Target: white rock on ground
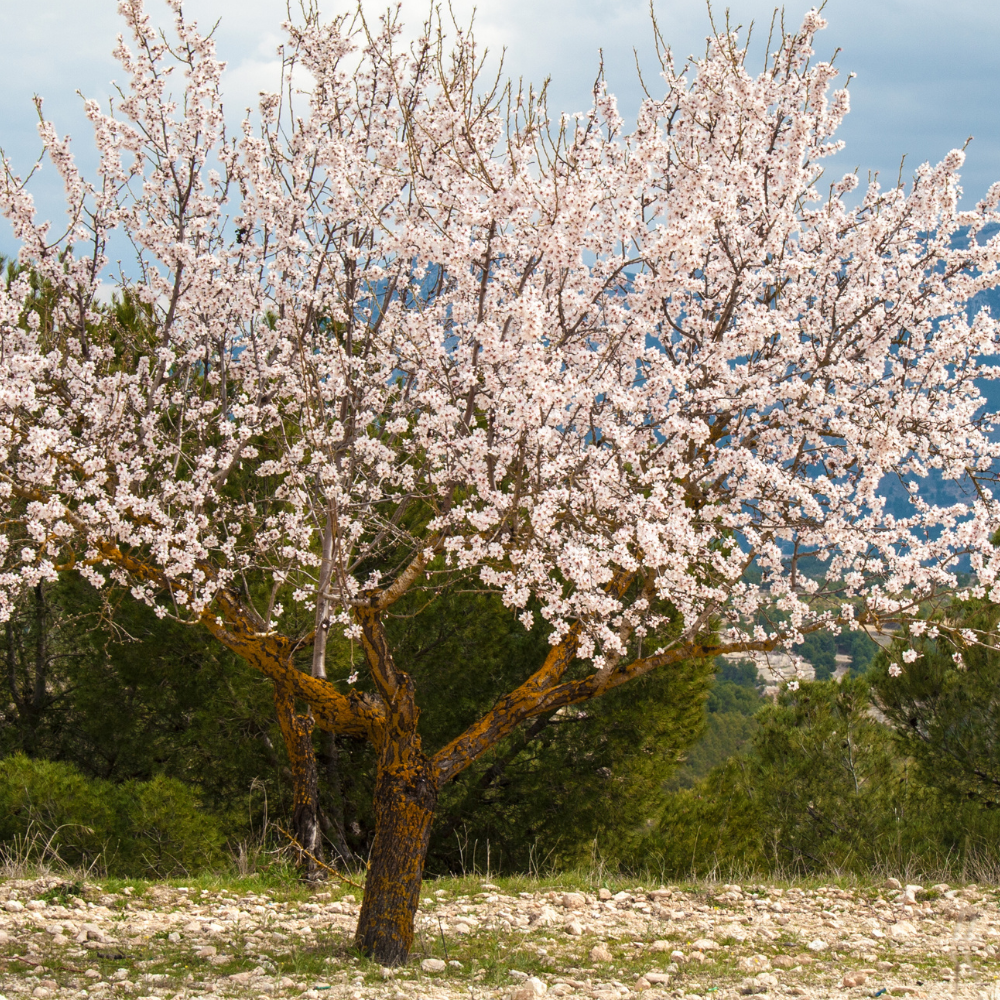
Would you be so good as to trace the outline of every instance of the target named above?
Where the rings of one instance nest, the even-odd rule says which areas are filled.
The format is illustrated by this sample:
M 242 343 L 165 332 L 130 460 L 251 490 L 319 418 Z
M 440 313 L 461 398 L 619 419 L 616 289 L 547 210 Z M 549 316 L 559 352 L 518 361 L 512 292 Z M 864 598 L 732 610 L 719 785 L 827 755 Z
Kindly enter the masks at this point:
M 51 880 L 0 882 L 0 1000 L 60 998 L 211 1000 L 215 998 L 369 1000 L 459 1000 L 473 994 L 477 1000 L 534 1000 L 543 995 L 619 1000 L 641 993 L 645 1000 L 691 997 L 719 1000 L 751 995 L 845 998 L 871 994 L 1000 999 L 995 982 L 1000 925 L 997 890 L 976 886 L 954 889 L 940 882 L 928 890 L 892 879 L 879 889 L 849 892 L 832 885 L 818 889 L 708 884 L 686 891 L 676 887 L 586 892 L 566 888 L 509 895 L 492 883 L 467 885 L 468 896 L 429 887 L 417 919 L 418 943 L 411 966 L 401 969 L 370 969 L 366 980 L 348 950 L 360 907 L 353 895 L 319 890 L 306 901 L 283 901 L 265 893 L 243 895 L 157 887 L 145 894 L 109 894 L 95 888 L 62 906 L 45 900 L 59 888 Z M 304 966 L 298 956 L 311 956 L 323 975 L 294 972 Z M 501 962 L 499 978 L 481 967 L 487 955 Z

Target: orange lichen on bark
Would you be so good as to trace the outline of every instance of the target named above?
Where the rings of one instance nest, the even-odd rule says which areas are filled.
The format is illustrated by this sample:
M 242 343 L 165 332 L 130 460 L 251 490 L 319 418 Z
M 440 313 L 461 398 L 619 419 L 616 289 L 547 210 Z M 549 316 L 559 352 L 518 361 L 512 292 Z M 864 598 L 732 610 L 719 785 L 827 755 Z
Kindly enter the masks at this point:
M 318 876 L 318 861 L 322 861 L 322 840 L 318 806 L 318 770 L 312 740 L 314 721 L 310 714 L 297 713 L 294 694 L 288 682 L 275 683 L 274 696 L 277 718 L 288 756 L 293 788 L 293 812 L 292 823 L 296 839 L 301 848 L 297 863 L 311 879 Z

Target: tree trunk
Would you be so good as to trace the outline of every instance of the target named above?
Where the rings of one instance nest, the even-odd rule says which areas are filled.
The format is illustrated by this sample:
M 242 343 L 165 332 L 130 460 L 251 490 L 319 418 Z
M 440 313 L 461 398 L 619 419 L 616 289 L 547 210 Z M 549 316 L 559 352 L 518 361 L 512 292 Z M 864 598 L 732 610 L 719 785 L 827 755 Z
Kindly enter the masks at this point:
M 415 766 L 401 767 L 379 766 L 374 796 L 376 826 L 362 906 L 354 945 L 365 955 L 384 966 L 398 966 L 406 963 L 413 941 L 415 915 L 419 901 L 424 866 L 439 789 L 436 768 L 425 759 Z
M 308 879 L 315 880 L 323 877 L 320 863 L 323 859 L 318 794 L 318 771 L 312 736 L 314 721 L 311 715 L 301 715 L 296 710 L 294 697 L 287 686 L 275 683 L 275 702 L 278 720 L 288 755 L 293 785 L 293 802 L 292 835 L 299 845 L 298 863 Z

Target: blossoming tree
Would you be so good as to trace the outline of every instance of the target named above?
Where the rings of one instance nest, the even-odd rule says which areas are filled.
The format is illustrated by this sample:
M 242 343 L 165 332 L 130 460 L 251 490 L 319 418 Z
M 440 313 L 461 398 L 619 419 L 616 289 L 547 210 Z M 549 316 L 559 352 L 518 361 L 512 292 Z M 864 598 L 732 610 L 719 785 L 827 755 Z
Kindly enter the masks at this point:
M 527 719 L 575 704 L 690 656 L 775 648 L 817 628 L 881 628 L 956 587 L 959 560 L 970 557 L 980 595 L 992 588 L 999 563 L 988 538 L 998 523 L 989 485 L 998 452 L 979 385 L 999 370 L 981 363 L 998 351 L 998 323 L 970 300 L 1000 282 L 999 186 L 973 209 L 958 211 L 960 151 L 917 171 L 911 185 L 858 192 L 855 175 L 822 185 L 818 163 L 839 148 L 833 137 L 849 105 L 829 63 L 810 61 L 818 13 L 780 41 L 760 77 L 748 74 L 735 34 L 718 34 L 702 60 L 680 67 L 663 51 L 662 81 L 629 134 L 601 82 L 588 113 L 550 121 L 540 96 L 480 82 L 481 58 L 470 35 L 458 32 L 449 47 L 432 27 L 410 47 L 390 20 L 374 32 L 358 17 L 288 27 L 283 96 L 266 94 L 235 136 L 226 132 L 215 49 L 172 1 L 176 39 L 167 45 L 136 0 L 119 2 L 132 39 L 115 50 L 128 78 L 113 110 L 86 102 L 101 160 L 93 182 L 78 173 L 67 141 L 43 120 L 44 149 L 67 186 L 70 226 L 60 237 L 38 221 L 27 189 L 7 164 L 1 204 L 20 242 L 22 270 L 0 294 L 0 475 L 3 611 L 18 589 L 69 572 L 124 587 L 165 613 L 200 624 L 270 678 L 297 782 L 298 833 L 315 849 L 319 833 L 310 824 L 312 726 L 369 740 L 377 751 L 376 828 L 356 944 L 385 965 L 406 961 L 434 806 L 441 786 Z M 421 745 L 415 684 L 397 666 L 385 622 L 404 601 L 414 614 L 450 585 L 494 590 L 526 629 L 544 629 L 551 647 L 543 663 L 466 731 L 433 752 Z M 335 630 L 360 644 L 368 683 L 353 686 L 326 677 L 327 637 Z M 115 326 L 105 305 L 110 240 L 135 247 L 135 261 L 116 282 L 138 320 Z M 968 496 L 942 506 L 923 487 L 935 476 L 965 484 Z M 906 515 L 888 512 L 881 484 L 892 475 L 909 491 Z M 797 570 L 806 553 L 825 564 L 823 581 Z M 312 81 L 305 98 L 290 83 L 294 66 Z

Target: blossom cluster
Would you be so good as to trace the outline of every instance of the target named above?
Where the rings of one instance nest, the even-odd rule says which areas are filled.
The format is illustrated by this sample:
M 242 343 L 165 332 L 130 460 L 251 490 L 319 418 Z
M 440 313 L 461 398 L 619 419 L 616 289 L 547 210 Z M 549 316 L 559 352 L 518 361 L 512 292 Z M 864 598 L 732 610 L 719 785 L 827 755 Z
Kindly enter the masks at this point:
M 127 79 L 113 111 L 87 103 L 101 162 L 95 180 L 85 180 L 52 123 L 40 126 L 48 159 L 65 181 L 71 227 L 56 239 L 8 163 L 0 203 L 21 244 L 22 275 L 0 291 L 0 616 L 18 589 L 68 569 L 125 585 L 174 614 L 204 614 L 220 591 L 264 576 L 273 598 L 260 615 L 270 628 L 292 602 L 353 633 L 352 608 L 378 590 L 442 586 L 459 577 L 496 591 L 527 627 L 547 628 L 554 642 L 579 627 L 578 654 L 603 670 L 626 653 L 628 643 L 679 621 L 662 643 L 682 643 L 720 624 L 728 643 L 794 640 L 814 626 L 867 627 L 914 612 L 926 598 L 955 588 L 961 559 L 970 559 L 982 594 L 996 586 L 1000 558 L 989 540 L 999 523 L 990 485 L 999 449 L 980 385 L 997 375 L 998 323 L 976 297 L 1000 283 L 999 185 L 972 209 L 959 209 L 961 151 L 920 167 L 907 186 L 820 177 L 850 103 L 831 63 L 814 59 L 817 12 L 780 42 L 765 72 L 749 74 L 735 35 L 713 37 L 704 58 L 679 68 L 665 55 L 657 95 L 645 98 L 628 133 L 614 98 L 600 84 L 586 113 L 550 117 L 540 94 L 479 86 L 475 39 L 460 33 L 447 50 L 433 29 L 408 48 L 391 19 L 372 27 L 353 17 L 286 25 L 285 67 L 301 66 L 313 83 L 303 107 L 268 93 L 234 136 L 226 132 L 215 48 L 173 1 L 175 41 L 166 44 L 138 0 L 119 2 L 130 33 L 115 48 Z M 128 238 L 137 262 L 118 285 L 118 312 L 105 308 L 109 240 Z M 906 485 L 905 514 L 887 509 L 887 476 Z M 803 556 L 820 560 L 824 580 L 797 570 Z M 941 482 L 967 490 L 943 503 Z

